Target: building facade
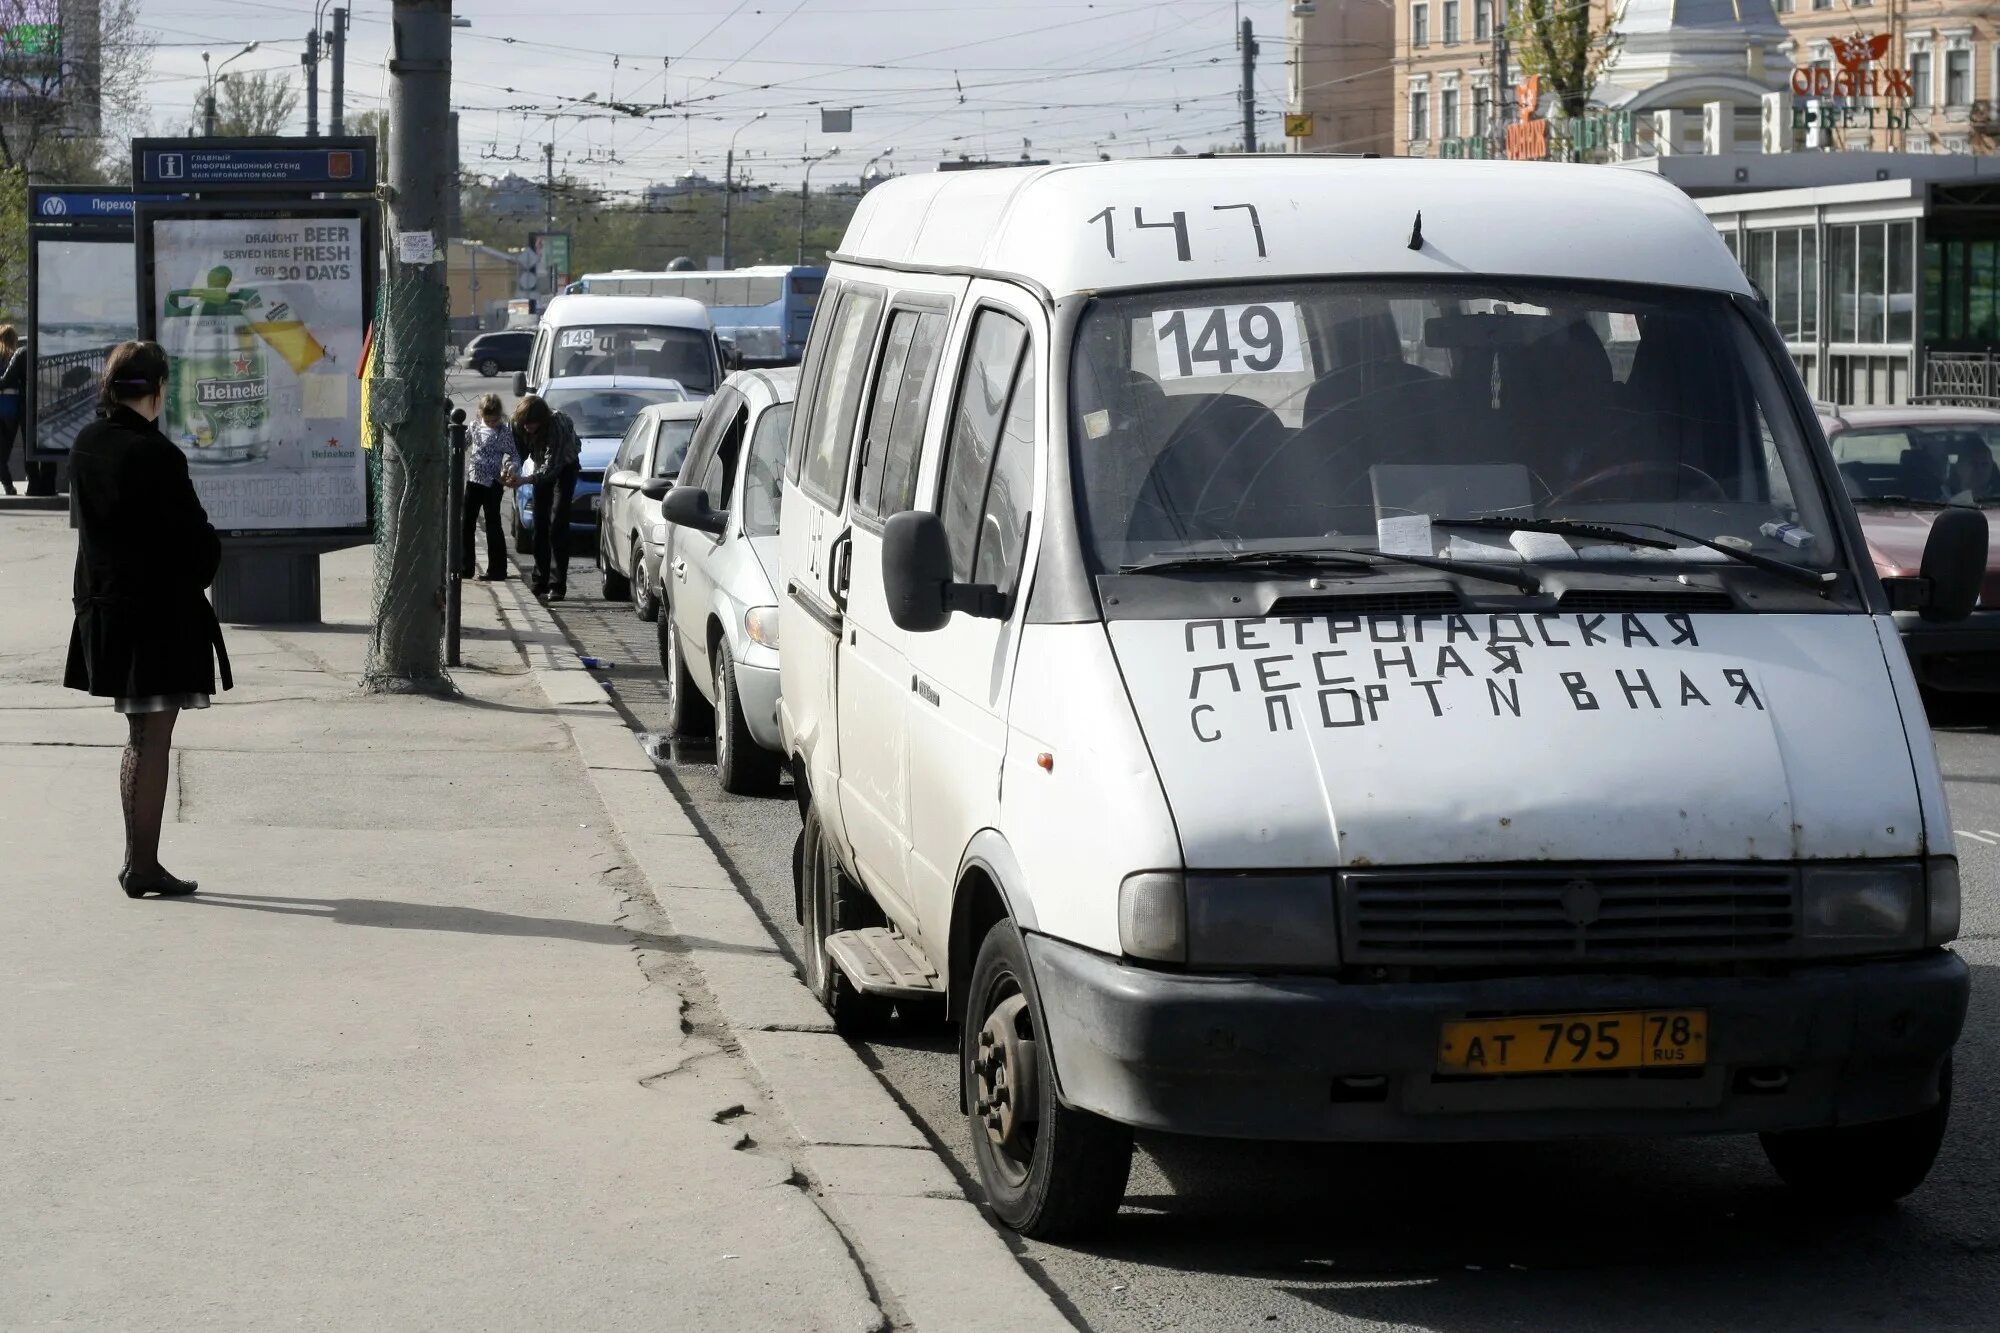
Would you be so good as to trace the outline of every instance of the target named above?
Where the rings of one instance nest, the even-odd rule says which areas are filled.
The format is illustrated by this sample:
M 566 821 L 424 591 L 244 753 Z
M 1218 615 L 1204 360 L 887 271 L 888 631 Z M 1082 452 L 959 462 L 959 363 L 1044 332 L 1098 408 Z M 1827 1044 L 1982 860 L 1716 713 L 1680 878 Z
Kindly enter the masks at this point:
M 1503 12 L 1501 0 L 1397 0 L 1393 18 L 1395 50 L 1392 94 L 1395 111 L 1395 152 L 1400 155 L 1421 156 L 1459 155 L 1443 145 L 1484 139 L 1496 123 L 1499 97 L 1512 97 L 1511 81 L 1493 76 L 1499 50 L 1496 27 Z
M 1292 152 L 1375 153 L 1387 155 L 1398 150 L 1391 111 L 1396 18 L 1394 10 L 1380 0 L 1300 0 L 1290 5 L 1288 24 L 1288 112 L 1311 117 L 1311 133 L 1289 139 Z
M 1864 95 L 1832 98 L 1841 115 L 1830 146 L 1842 149 L 1928 153 L 1992 154 L 2000 143 L 2000 23 L 1991 6 L 1963 0 L 1903 0 L 1899 3 L 1874 3 L 1869 0 L 1776 0 L 1777 15 L 1791 36 L 1790 60 L 1803 71 L 1817 70 L 1833 77 L 1843 70 L 1842 45 L 1857 37 L 1887 36 L 1888 48 L 1873 65 L 1906 77 L 1907 85 L 1891 91 L 1880 81 Z

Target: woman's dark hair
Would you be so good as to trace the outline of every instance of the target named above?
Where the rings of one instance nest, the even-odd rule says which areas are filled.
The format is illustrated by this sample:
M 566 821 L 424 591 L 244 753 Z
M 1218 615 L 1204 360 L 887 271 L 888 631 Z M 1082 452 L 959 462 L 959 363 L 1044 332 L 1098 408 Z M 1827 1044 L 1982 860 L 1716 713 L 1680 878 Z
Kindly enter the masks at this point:
M 106 412 L 126 401 L 145 398 L 157 391 L 167 378 L 168 362 L 163 349 L 155 342 L 128 341 L 118 345 L 109 356 L 100 388 L 100 406 Z
M 540 427 L 550 420 L 553 414 L 545 400 L 537 395 L 527 395 L 520 399 L 513 412 L 513 424 L 518 427 Z

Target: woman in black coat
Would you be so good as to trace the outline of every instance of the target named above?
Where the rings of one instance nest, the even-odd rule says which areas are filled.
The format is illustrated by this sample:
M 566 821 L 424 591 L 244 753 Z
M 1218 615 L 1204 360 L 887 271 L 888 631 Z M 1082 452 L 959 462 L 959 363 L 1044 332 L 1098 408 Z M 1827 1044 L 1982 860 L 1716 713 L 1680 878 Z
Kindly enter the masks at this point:
M 130 727 L 119 778 L 127 853 L 118 881 L 128 896 L 193 894 L 197 884 L 171 876 L 157 861 L 172 735 L 180 710 L 209 706 L 219 659 L 224 690 L 233 684 L 218 621 L 205 594 L 219 567 L 221 545 L 192 485 L 185 455 L 156 426 L 164 401 L 168 361 L 157 343 L 126 342 L 112 352 L 101 389 L 102 417 L 79 432 L 70 456 L 72 502 L 80 538 L 74 584 L 75 619 L 65 678 L 65 686 L 112 699 Z

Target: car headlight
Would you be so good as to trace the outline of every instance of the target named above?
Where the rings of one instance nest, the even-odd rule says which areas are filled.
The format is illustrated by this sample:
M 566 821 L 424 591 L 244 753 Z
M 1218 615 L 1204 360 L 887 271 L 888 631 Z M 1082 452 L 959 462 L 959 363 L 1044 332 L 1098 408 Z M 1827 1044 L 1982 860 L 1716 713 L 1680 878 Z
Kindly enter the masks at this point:
M 1923 867 L 1916 862 L 1882 861 L 1810 866 L 1804 871 L 1802 913 L 1807 950 L 1818 954 L 1919 947 L 1926 933 L 1925 882 Z
M 1331 878 L 1325 874 L 1145 872 L 1128 877 L 1121 885 L 1119 911 L 1121 947 L 1129 956 L 1214 968 L 1319 969 L 1334 967 L 1339 959 L 1335 898 Z
M 774 650 L 779 648 L 779 618 L 778 609 L 775 605 L 749 608 L 745 614 L 745 629 L 748 636 L 753 642 Z

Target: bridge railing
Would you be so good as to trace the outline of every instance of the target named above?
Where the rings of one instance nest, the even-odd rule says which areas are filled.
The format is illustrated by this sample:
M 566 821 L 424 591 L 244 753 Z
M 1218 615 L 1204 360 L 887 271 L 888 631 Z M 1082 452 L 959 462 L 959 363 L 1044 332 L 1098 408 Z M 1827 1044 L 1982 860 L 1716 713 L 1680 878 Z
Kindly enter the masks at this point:
M 39 415 L 45 418 L 66 412 L 95 395 L 113 345 L 96 348 L 38 356 L 36 360 L 36 405 Z

